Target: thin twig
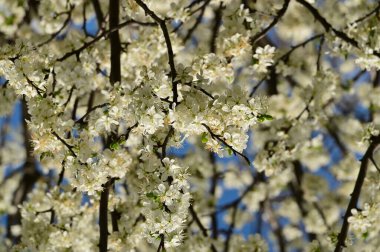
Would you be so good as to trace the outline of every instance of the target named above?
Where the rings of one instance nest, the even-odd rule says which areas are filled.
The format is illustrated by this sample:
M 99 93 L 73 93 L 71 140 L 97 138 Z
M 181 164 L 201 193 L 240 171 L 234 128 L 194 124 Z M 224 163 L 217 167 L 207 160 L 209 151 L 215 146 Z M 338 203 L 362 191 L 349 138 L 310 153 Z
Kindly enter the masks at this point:
M 49 39 L 37 45 L 37 47 L 40 47 L 46 44 L 47 44 L 53 40 L 56 36 L 60 34 L 69 23 L 71 19 L 72 12 L 74 8 L 74 5 L 70 5 L 70 10 L 69 10 L 66 12 L 63 13 L 68 15 L 61 28 L 57 31 L 52 34 L 51 34 Z
M 63 143 L 74 157 L 77 157 L 77 155 L 74 151 L 73 148 L 75 147 L 68 144 L 68 143 L 55 132 L 53 130 L 52 134 L 62 143 Z
M 277 14 L 271 23 L 264 29 L 253 36 L 252 35 L 251 41 L 253 44 L 257 42 L 256 41 L 263 37 L 269 30 L 277 24 L 284 15 L 285 14 L 290 2 L 290 0 L 285 0 L 283 5 L 281 9 L 277 12 Z
M 170 69 L 170 73 L 172 81 L 173 102 L 170 106 L 170 108 L 173 108 L 173 105 L 177 105 L 178 101 L 178 93 L 177 86 L 178 82 L 176 80 L 177 74 L 175 66 L 174 57 L 174 55 L 171 42 L 169 33 L 164 19 L 162 19 L 159 17 L 151 10 L 149 8 L 143 1 L 139 0 L 135 0 L 135 1 L 145 12 L 148 15 L 156 22 L 158 23 L 163 33 L 167 49 L 168 58 Z
M 310 3 L 305 0 L 295 0 L 305 7 L 324 28 L 326 32 L 333 31 L 336 36 L 340 38 L 344 41 L 353 46 L 359 49 L 360 49 L 359 44 L 356 40 L 351 37 L 350 37 L 345 33 L 335 28 L 321 15 L 317 9 L 313 7 Z M 373 54 L 379 57 L 380 57 L 380 52 L 374 50 Z
M 221 142 L 226 146 L 231 149 L 235 156 L 236 154 L 238 155 L 244 158 L 244 159 L 250 167 L 251 164 L 250 161 L 247 156 L 246 156 L 242 153 L 238 151 L 224 140 L 221 135 L 214 134 L 209 126 L 203 123 L 202 124 L 207 130 L 210 133 L 211 137 L 215 139 L 215 138 Z
M 311 42 L 319 38 L 324 37 L 324 34 L 318 34 L 314 36 L 313 36 L 306 40 L 294 46 L 292 46 L 290 50 L 289 50 L 279 58 L 276 60 L 274 64 L 269 68 L 271 68 L 271 72 L 281 61 L 287 61 L 292 53 L 297 49 L 301 47 L 303 47 L 310 42 Z M 252 97 L 260 86 L 261 86 L 268 77 L 268 75 L 265 75 L 252 89 L 252 90 L 249 96 Z
M 60 62 L 61 62 L 74 55 L 78 57 L 80 53 L 84 50 L 88 48 L 103 38 L 107 36 L 113 32 L 131 24 L 136 24 L 144 26 L 153 26 L 157 24 L 148 22 L 146 23 L 134 20 L 128 20 L 126 21 L 121 23 L 112 29 L 110 29 L 106 31 L 104 31 L 92 40 L 90 42 L 86 42 L 80 47 L 74 50 L 67 53 L 61 57 L 56 60 Z
M 103 107 L 111 105 L 108 103 L 104 103 L 93 107 L 86 112 L 82 117 L 75 121 L 75 124 L 83 124 L 84 122 L 84 121 L 89 114 L 99 108 L 103 108 Z
M 197 224 L 201 231 L 203 236 L 206 237 L 208 237 L 208 234 L 207 230 L 202 223 L 199 218 L 194 209 L 193 205 L 191 204 L 189 208 L 191 214 L 196 224 Z M 217 252 L 217 251 L 214 245 L 211 242 L 211 249 L 213 252 Z

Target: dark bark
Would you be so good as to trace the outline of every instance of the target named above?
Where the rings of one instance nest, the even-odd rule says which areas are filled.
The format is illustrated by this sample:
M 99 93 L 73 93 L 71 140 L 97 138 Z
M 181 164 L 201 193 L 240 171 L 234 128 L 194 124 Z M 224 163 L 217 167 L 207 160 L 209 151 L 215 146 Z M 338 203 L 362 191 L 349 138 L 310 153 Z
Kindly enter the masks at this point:
M 15 225 L 21 225 L 21 214 L 20 210 L 17 206 L 23 203 L 27 198 L 28 193 L 32 190 L 34 185 L 41 175 L 38 171 L 36 167 L 35 162 L 33 155 L 33 148 L 31 144 L 31 140 L 26 121 L 30 121 L 30 116 L 27 110 L 27 104 L 25 99 L 23 99 L 22 103 L 23 121 L 22 121 L 24 137 L 24 143 L 26 155 L 26 159 L 23 168 L 23 176 L 18 187 L 14 193 L 12 204 L 17 207 L 16 213 L 8 215 L 7 230 L 7 237 L 15 244 L 20 243 L 20 237 L 11 234 L 11 227 Z
M 353 191 L 351 194 L 351 198 L 347 207 L 345 214 L 343 218 L 343 222 L 341 230 L 338 236 L 338 240 L 336 245 L 335 252 L 341 252 L 345 246 L 345 242 L 347 237 L 349 226 L 348 218 L 352 215 L 351 210 L 358 207 L 357 206 L 360 197 L 361 191 L 366 175 L 369 163 L 372 157 L 375 150 L 380 144 L 380 136 L 376 136 L 371 138 L 371 142 L 361 161 L 360 169 L 357 177 Z

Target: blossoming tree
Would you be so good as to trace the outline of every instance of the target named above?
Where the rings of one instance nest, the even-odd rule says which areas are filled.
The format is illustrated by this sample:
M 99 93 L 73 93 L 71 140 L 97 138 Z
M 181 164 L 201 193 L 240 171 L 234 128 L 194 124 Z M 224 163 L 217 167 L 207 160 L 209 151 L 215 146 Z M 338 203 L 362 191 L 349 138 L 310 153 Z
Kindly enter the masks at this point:
M 0 87 L 0 167 L 1 251 L 321 251 L 376 251 L 380 244 L 380 168 L 377 164 L 380 141 L 380 5 L 379 1 L 243 0 L 0 0 L 0 74 L 3 78 Z M 21 111 L 21 124 L 17 122 L 17 111 Z

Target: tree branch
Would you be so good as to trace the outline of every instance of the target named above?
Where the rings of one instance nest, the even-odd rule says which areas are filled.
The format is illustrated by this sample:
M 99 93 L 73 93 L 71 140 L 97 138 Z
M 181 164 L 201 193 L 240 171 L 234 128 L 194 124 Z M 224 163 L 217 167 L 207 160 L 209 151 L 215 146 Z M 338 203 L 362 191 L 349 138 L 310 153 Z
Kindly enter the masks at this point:
M 92 4 L 94 8 L 98 24 L 98 31 L 100 31 L 103 25 L 104 20 L 104 16 L 100 5 L 99 0 L 91 0 L 92 2 Z
M 75 121 L 75 124 L 80 124 L 84 123 L 84 121 L 89 114 L 99 108 L 106 107 L 104 106 L 108 106 L 111 104 L 107 103 L 103 103 L 103 104 L 98 105 L 90 108 L 81 118 Z
M 252 44 L 253 44 L 263 36 L 273 27 L 277 24 L 284 15 L 285 14 L 290 2 L 290 0 L 285 0 L 283 5 L 281 9 L 277 12 L 277 14 L 273 20 L 266 28 L 254 35 L 251 39 Z
M 99 226 L 100 230 L 99 245 L 99 252 L 107 252 L 108 242 L 108 208 L 109 190 L 115 180 L 111 179 L 110 180 L 106 182 L 103 186 L 103 190 L 101 194 L 99 205 Z
M 158 23 L 163 33 L 165 40 L 165 41 L 167 48 L 168 59 L 170 68 L 170 73 L 172 81 L 173 102 L 170 106 L 170 108 L 173 108 L 173 103 L 175 106 L 178 102 L 178 97 L 177 82 L 176 78 L 177 76 L 176 67 L 175 69 L 174 55 L 170 38 L 168 30 L 166 26 L 165 20 L 159 17 L 151 10 L 148 7 L 143 1 L 139 0 L 135 0 L 135 1 L 145 12 L 148 15 L 156 22 Z
M 232 218 L 231 223 L 228 228 L 226 236 L 227 236 L 225 241 L 224 244 L 224 252 L 228 252 L 229 250 L 230 241 L 233 233 L 234 228 L 236 224 L 236 219 L 238 207 L 237 205 L 233 207 L 232 214 Z
M 110 65 L 111 63 L 110 77 L 110 81 L 112 85 L 116 83 L 121 81 L 121 63 L 120 59 L 121 51 L 121 45 L 119 33 L 117 28 L 119 24 L 119 0 L 109 0 L 109 30 L 112 31 L 109 36 L 110 40 L 111 52 Z
M 110 58 L 110 81 L 111 85 L 121 81 L 121 44 L 119 34 L 117 27 L 119 26 L 119 19 L 120 5 L 119 0 L 109 0 L 109 30 L 112 31 L 109 36 L 110 40 L 110 49 L 111 53 Z M 110 178 L 103 186 L 103 190 L 101 194 L 99 205 L 99 226 L 100 230 L 99 245 L 99 252 L 107 252 L 108 242 L 108 206 L 109 190 L 113 185 L 116 178 Z M 112 220 L 113 231 L 118 231 L 117 219 L 115 215 L 116 211 L 114 214 L 111 214 Z M 112 139 L 115 137 L 112 132 L 108 139 Z M 108 147 L 108 143 L 105 145 Z
M 214 15 L 215 15 L 214 20 L 214 25 L 212 29 L 211 37 L 210 42 L 210 52 L 212 53 L 216 53 L 217 48 L 216 45 L 216 39 L 218 35 L 219 31 L 219 28 L 221 24 L 222 20 L 223 1 L 221 1 L 219 7 L 215 10 Z
M 345 33 L 335 28 L 319 13 L 317 9 L 316 9 L 308 2 L 304 0 L 295 0 L 298 2 L 306 8 L 314 17 L 324 28 L 328 33 L 330 30 L 334 32 L 336 36 L 340 38 L 346 42 L 359 49 L 360 49 L 359 44 L 356 40 L 350 37 Z M 379 57 L 380 57 L 380 52 L 374 50 L 373 54 Z
M 311 42 L 319 38 L 325 37 L 324 36 L 324 34 L 318 34 L 314 36 L 313 36 L 306 40 L 296 45 L 292 46 L 290 50 L 289 50 L 279 58 L 276 60 L 274 64 L 269 68 L 271 68 L 271 72 L 281 61 L 287 61 L 292 53 L 297 49 L 301 47 L 303 47 L 310 42 Z M 253 87 L 251 92 L 249 96 L 252 97 L 257 90 L 264 82 L 269 76 L 269 74 L 267 74 Z
M 192 203 L 189 208 L 190 212 L 193 217 L 194 220 L 200 229 L 204 237 L 208 237 L 208 233 L 207 230 L 202 223 L 199 218 L 194 209 Z M 214 252 L 216 252 L 217 251 L 214 245 L 212 243 L 211 246 L 211 250 Z
M 341 230 L 338 236 L 338 240 L 336 245 L 335 252 L 341 252 L 345 246 L 345 242 L 348 232 L 349 227 L 348 218 L 352 215 L 351 210 L 357 207 L 361 191 L 366 175 L 368 164 L 375 150 L 380 144 L 380 135 L 378 136 L 373 136 L 370 140 L 371 142 L 367 150 L 361 160 L 360 170 L 359 171 L 351 197 L 345 213 Z
M 107 36 L 113 32 L 131 24 L 136 24 L 146 26 L 153 26 L 157 24 L 148 22 L 146 23 L 134 20 L 128 20 L 126 21 L 121 23 L 112 29 L 110 29 L 106 31 L 104 31 L 92 40 L 90 42 L 86 42 L 80 47 L 74 50 L 67 53 L 61 57 L 56 60 L 59 62 L 61 62 L 74 55 L 76 55 L 78 58 L 80 53 L 94 44 L 103 38 Z
M 60 34 L 69 23 L 71 19 L 72 12 L 74 9 L 74 5 L 70 5 L 70 10 L 67 11 L 62 14 L 67 14 L 67 17 L 63 24 L 59 30 L 50 35 L 50 38 L 40 44 L 37 45 L 37 47 L 40 47 L 46 44 L 47 44 L 53 40 L 56 36 Z
M 247 156 L 242 153 L 238 151 L 224 140 L 221 136 L 213 133 L 209 126 L 203 123 L 201 124 L 205 127 L 212 137 L 212 138 L 216 139 L 215 138 L 221 142 L 226 146 L 231 149 L 234 154 L 234 155 L 238 155 L 241 156 L 247 163 L 249 167 L 251 165 L 251 163 Z
M 216 200 L 217 202 L 216 192 L 218 181 L 218 176 L 216 160 L 215 161 L 214 153 L 210 152 L 209 153 L 209 158 L 212 165 L 213 173 L 211 180 L 210 191 L 209 191 L 215 203 Z M 218 226 L 217 213 L 215 212 L 211 214 L 211 227 L 212 233 L 211 237 L 214 239 L 217 239 L 218 237 Z
M 197 18 L 194 24 L 188 31 L 186 35 L 183 39 L 183 42 L 186 43 L 191 37 L 193 33 L 201 22 L 203 18 L 205 11 L 205 10 L 207 6 L 211 0 L 207 0 L 202 6 L 201 8 L 201 12 Z
M 26 158 L 25 162 L 23 166 L 23 175 L 19 184 L 19 185 L 15 191 L 12 201 L 12 204 L 18 208 L 16 212 L 8 215 L 8 220 L 6 225 L 7 231 L 6 236 L 15 244 L 20 243 L 20 237 L 12 234 L 11 229 L 12 226 L 21 224 L 21 208 L 17 207 L 21 204 L 26 200 L 28 193 L 32 190 L 34 185 L 41 175 L 36 166 L 35 161 L 33 154 L 33 147 L 31 143 L 30 134 L 28 129 L 27 122 L 31 120 L 30 114 L 28 112 L 28 108 L 27 103 L 25 97 L 23 97 L 22 102 L 22 120 Z
M 73 148 L 74 147 L 70 145 L 62 138 L 55 132 L 53 130 L 52 134 L 62 143 L 63 143 L 74 157 L 77 157 L 77 155 L 74 151 Z

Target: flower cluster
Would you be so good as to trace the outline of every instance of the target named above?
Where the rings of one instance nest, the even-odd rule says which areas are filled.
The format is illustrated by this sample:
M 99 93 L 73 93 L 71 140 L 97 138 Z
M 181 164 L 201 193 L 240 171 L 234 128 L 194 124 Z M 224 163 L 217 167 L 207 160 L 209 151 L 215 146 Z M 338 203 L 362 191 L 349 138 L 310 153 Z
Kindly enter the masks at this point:
M 179 246 L 184 238 L 184 229 L 187 219 L 191 196 L 189 191 L 188 174 L 186 169 L 178 165 L 175 161 L 168 158 L 163 158 L 162 163 L 158 160 L 152 162 L 152 160 L 146 160 L 150 153 L 143 153 L 142 159 L 148 162 L 142 165 L 137 174 L 139 181 L 140 194 L 142 198 L 142 213 L 146 219 L 143 224 L 144 233 L 149 243 L 155 243 L 160 240 L 162 234 L 165 236 L 165 247 L 169 248 Z
M 294 250 L 329 251 L 350 245 L 352 251 L 363 250 L 373 251 L 378 247 L 379 221 L 379 178 L 380 72 L 380 40 L 378 22 L 379 5 L 374 1 L 259 0 L 255 1 L 212 0 L 202 1 L 178 0 L 67 1 L 37 0 L 0 0 L 0 174 L 0 211 L 7 221 L 0 225 L 0 251 L 11 251 L 190 251 L 268 251 L 272 245 L 282 251 Z M 331 233 L 341 227 L 341 214 L 347 208 L 343 228 L 350 224 L 349 232 Z M 350 206 L 364 204 L 363 209 L 346 206 L 351 193 Z
M 378 217 L 379 212 L 378 211 L 378 207 L 374 205 L 371 205 L 367 203 L 364 204 L 364 209 L 359 211 L 358 210 L 358 209 L 353 208 L 351 211 L 351 215 L 348 219 L 348 221 L 352 226 L 352 228 L 356 231 L 358 231 L 363 234 L 367 232 L 371 229 L 371 227 Z
M 253 54 L 253 58 L 255 62 L 253 66 L 254 70 L 255 70 L 259 73 L 266 73 L 268 72 L 267 68 L 271 66 L 274 62 L 273 57 L 274 59 L 275 47 L 268 46 L 267 44 L 264 48 L 260 47 L 257 48 L 254 55 Z

